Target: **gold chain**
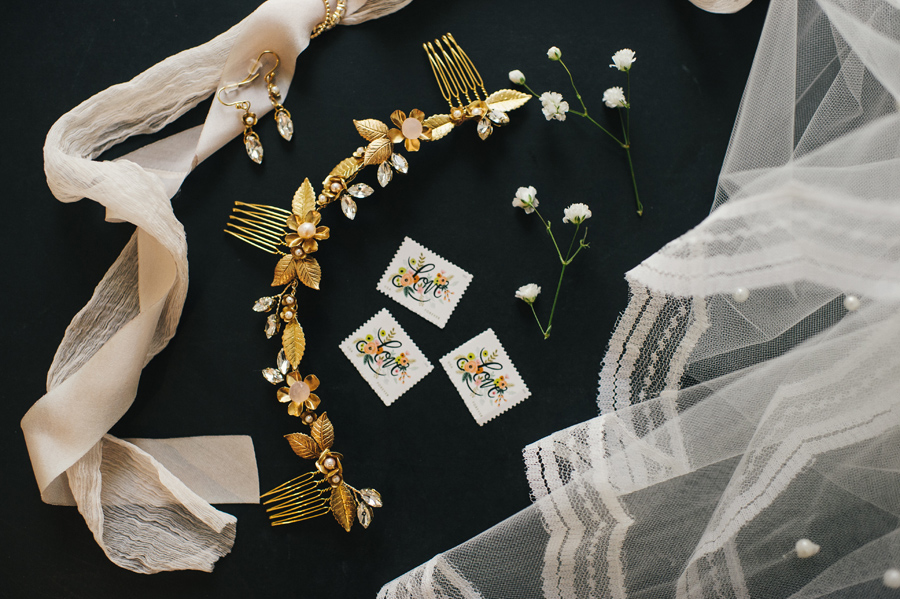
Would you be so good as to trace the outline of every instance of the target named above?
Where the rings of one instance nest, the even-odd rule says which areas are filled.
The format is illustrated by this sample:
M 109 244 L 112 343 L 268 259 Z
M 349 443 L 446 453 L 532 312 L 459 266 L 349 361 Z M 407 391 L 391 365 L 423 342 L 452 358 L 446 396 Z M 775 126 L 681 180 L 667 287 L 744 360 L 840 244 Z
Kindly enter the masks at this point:
M 330 7 L 329 0 L 323 0 L 325 8 L 325 19 L 314 28 L 310 35 L 311 40 L 322 33 L 331 29 L 340 23 L 345 13 L 346 5 L 346 0 L 338 0 L 334 13 L 330 13 Z

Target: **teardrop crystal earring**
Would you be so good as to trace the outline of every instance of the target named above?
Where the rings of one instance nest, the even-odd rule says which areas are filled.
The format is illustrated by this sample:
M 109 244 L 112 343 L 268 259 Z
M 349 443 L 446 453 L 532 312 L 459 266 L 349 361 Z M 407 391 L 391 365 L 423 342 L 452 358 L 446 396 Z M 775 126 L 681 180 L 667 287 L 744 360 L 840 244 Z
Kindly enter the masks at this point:
M 275 64 L 269 72 L 264 77 L 267 87 L 267 91 L 269 99 L 276 111 L 274 116 L 279 134 L 287 141 L 291 140 L 294 130 L 293 124 L 290 113 L 280 102 L 280 89 L 276 86 L 275 75 L 276 70 L 280 64 L 280 60 L 278 56 L 274 51 L 268 50 L 264 50 L 257 58 L 257 63 L 259 63 L 263 55 L 270 54 L 275 58 Z
M 224 86 L 217 91 L 217 98 L 219 102 L 226 106 L 232 106 L 239 110 L 243 111 L 242 120 L 244 127 L 243 139 L 245 148 L 250 159 L 260 165 L 263 158 L 263 148 L 258 136 L 253 130 L 252 127 L 257 124 L 257 115 L 250 110 L 251 105 L 249 101 L 245 101 L 225 102 L 222 98 L 222 93 L 228 90 L 235 89 L 248 84 L 255 80 L 258 76 L 258 72 L 251 75 L 239 82 Z

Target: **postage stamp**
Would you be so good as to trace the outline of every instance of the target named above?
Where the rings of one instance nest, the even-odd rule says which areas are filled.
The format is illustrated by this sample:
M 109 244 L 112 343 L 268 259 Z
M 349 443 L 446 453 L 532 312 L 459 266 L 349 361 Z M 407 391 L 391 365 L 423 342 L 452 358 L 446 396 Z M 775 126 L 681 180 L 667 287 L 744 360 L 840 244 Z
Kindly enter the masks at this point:
M 478 424 L 482 425 L 529 397 L 531 393 L 519 374 L 493 330 L 488 329 L 443 357 L 440 362 Z
M 341 343 L 340 347 L 342 351 L 381 399 L 388 406 L 431 371 L 434 367 L 422 354 L 417 346 L 397 322 L 387 309 L 382 309 Z
M 406 237 L 395 254 L 393 259 L 378 283 L 377 289 L 389 297 L 441 328 L 444 327 L 472 279 L 472 275 L 411 239 Z

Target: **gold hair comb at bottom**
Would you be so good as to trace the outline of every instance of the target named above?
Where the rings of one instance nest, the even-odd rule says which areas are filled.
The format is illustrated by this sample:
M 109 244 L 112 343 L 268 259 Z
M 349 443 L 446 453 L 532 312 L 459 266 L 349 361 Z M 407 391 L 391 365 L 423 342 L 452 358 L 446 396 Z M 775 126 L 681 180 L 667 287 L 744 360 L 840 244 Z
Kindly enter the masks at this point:
M 374 514 L 372 509 L 382 507 L 383 503 L 379 492 L 372 488 L 357 489 L 347 484 L 344 480 L 340 453 L 330 451 L 334 440 L 334 429 L 327 415 L 324 411 L 310 426 L 310 436 L 303 433 L 293 433 L 285 436 L 296 454 L 302 458 L 316 460 L 316 471 L 305 473 L 263 494 L 260 498 L 267 509 L 272 526 L 294 523 L 331 513 L 342 527 L 349 532 L 356 518 L 365 529 L 371 524 Z

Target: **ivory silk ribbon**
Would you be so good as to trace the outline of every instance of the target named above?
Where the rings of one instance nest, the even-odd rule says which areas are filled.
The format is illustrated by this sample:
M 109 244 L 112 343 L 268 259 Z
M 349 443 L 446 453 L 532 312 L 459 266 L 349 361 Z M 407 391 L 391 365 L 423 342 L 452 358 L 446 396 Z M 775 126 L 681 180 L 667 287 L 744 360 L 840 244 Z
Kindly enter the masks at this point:
M 192 169 L 244 129 L 234 109 L 213 101 L 204 124 L 163 139 L 113 161 L 95 161 L 103 151 L 133 135 L 156 132 L 215 93 L 219 86 L 244 79 L 254 58 L 264 50 L 274 50 L 282 58 L 277 80 L 283 96 L 288 92 L 296 58 L 308 45 L 310 31 L 325 18 L 323 0 L 269 0 L 236 26 L 203 45 L 172 56 L 127 82 L 105 89 L 60 118 L 49 131 L 44 148 L 47 183 L 59 201 L 73 202 L 85 197 L 104 205 L 107 220 L 135 223 L 137 231 L 97 287 L 90 301 L 71 322 L 48 374 L 47 392 L 26 414 L 21 423 L 42 500 L 55 505 L 77 505 L 101 547 L 115 564 L 143 574 L 176 569 L 212 570 L 215 560 L 231 551 L 237 519 L 214 509 L 209 503 L 258 503 L 258 482 L 252 442 L 248 436 L 201 437 L 161 440 L 119 440 L 106 433 L 132 405 L 142 369 L 173 335 L 184 304 L 188 280 L 187 249 L 184 231 L 169 202 Z M 397 11 L 411 0 L 348 0 L 344 25 L 357 23 Z M 251 85 L 241 92 L 260 116 L 271 109 L 264 85 Z

